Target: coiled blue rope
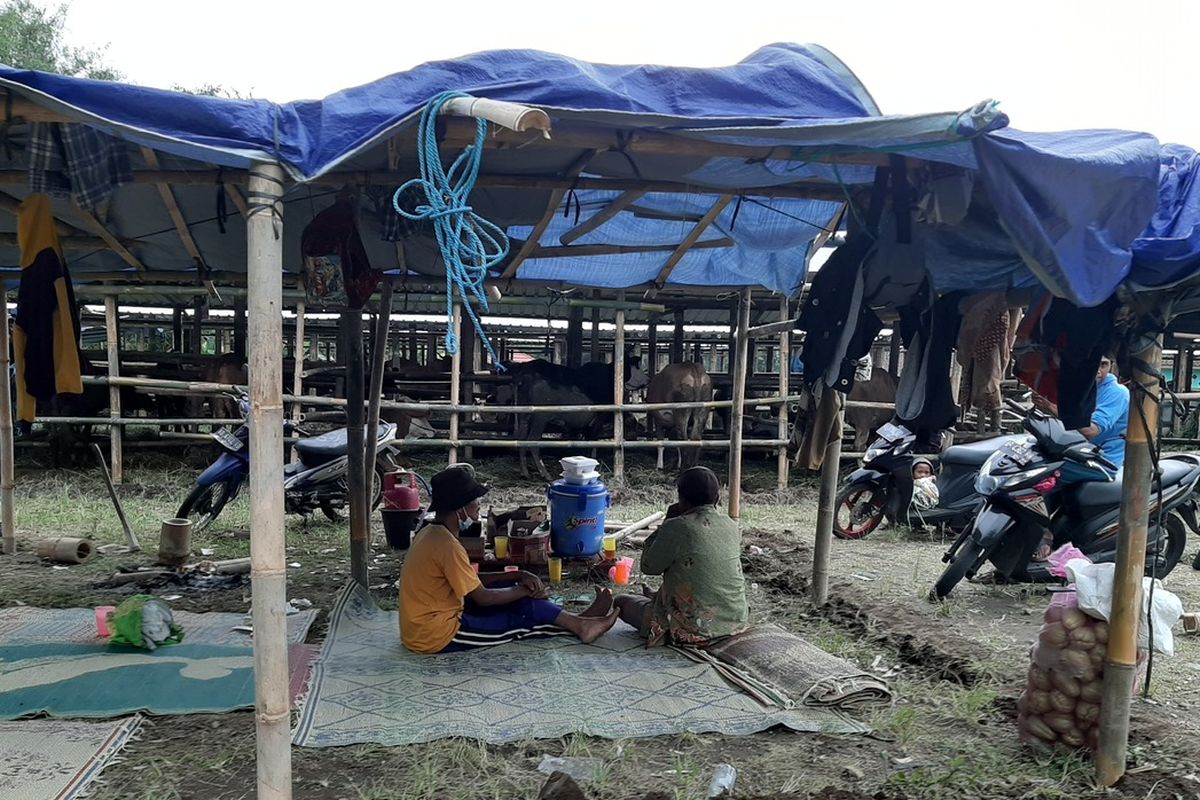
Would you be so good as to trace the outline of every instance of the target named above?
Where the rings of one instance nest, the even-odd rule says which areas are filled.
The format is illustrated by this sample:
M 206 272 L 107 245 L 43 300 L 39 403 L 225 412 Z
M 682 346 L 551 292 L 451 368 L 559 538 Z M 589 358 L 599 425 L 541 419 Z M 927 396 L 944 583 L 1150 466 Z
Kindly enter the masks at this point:
M 435 96 L 422 111 L 418 131 L 418 152 L 420 176 L 405 183 L 393 194 L 392 203 L 397 213 L 411 220 L 428 220 L 432 222 L 445 267 L 447 321 L 446 352 L 452 355 L 458 352 L 459 341 L 452 324 L 455 291 L 493 361 L 502 370 L 498 356 L 484 330 L 471 300 L 476 300 L 482 313 L 490 310 L 484 285 L 489 271 L 499 266 L 509 254 L 509 239 L 503 230 L 493 223 L 475 214 L 468 201 L 479 173 L 487 127 L 485 120 L 476 120 L 475 140 L 454 161 L 448 170 L 444 169 L 436 135 L 436 125 L 440 110 L 453 98 L 469 96 L 461 92 L 447 91 Z M 425 200 L 410 211 L 400 206 L 400 197 L 410 188 L 419 189 Z

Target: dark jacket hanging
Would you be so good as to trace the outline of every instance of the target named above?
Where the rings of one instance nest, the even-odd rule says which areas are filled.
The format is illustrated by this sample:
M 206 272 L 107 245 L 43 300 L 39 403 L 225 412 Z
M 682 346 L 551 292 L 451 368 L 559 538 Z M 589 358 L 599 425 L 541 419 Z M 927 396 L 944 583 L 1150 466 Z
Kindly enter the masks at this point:
M 28 196 L 20 205 L 17 222 L 20 253 L 21 276 L 13 329 L 13 345 L 16 373 L 17 416 L 20 422 L 33 423 L 37 401 L 47 402 L 59 393 L 78 394 L 83 392 L 80 369 L 79 341 L 80 327 L 71 280 L 63 257 L 49 196 L 39 193 Z

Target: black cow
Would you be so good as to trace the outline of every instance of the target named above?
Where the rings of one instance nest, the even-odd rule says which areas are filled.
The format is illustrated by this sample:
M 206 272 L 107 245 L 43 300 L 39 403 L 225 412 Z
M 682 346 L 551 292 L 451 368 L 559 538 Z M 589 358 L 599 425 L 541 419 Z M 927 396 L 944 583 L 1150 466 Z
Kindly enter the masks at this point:
M 540 359 L 520 364 L 505 365 L 512 378 L 512 397 L 514 405 L 551 406 L 561 408 L 573 406 L 610 405 L 614 403 L 614 365 L 593 361 L 578 368 L 570 368 Z M 530 441 L 540 441 L 547 429 L 553 425 L 562 429 L 567 436 L 586 439 L 597 439 L 599 426 L 610 416 L 582 409 L 578 411 L 550 411 L 517 416 L 526 423 L 518 426 L 518 438 Z M 625 361 L 625 384 L 627 391 L 646 387 L 649 378 L 640 368 L 640 358 L 628 357 Z M 529 478 L 526 454 L 531 451 L 540 475 L 547 481 L 552 480 L 540 459 L 539 448 L 534 446 L 520 449 L 522 477 Z

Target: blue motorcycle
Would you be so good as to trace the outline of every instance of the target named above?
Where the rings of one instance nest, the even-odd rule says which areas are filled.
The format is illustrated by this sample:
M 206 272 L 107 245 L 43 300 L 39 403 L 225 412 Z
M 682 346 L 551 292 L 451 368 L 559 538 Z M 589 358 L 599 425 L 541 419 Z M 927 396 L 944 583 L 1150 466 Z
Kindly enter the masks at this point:
M 285 512 L 293 514 L 308 515 L 319 509 L 331 521 L 341 521 L 348 507 L 347 464 L 347 430 L 337 429 L 321 435 L 298 440 L 294 446 L 300 460 L 284 467 Z M 200 531 L 210 526 L 228 504 L 235 499 L 250 477 L 249 426 L 244 422 L 235 430 L 220 428 L 211 434 L 220 449 L 217 459 L 202 472 L 175 516 L 192 520 L 193 530 Z M 372 509 L 379 505 L 382 497 L 383 474 L 400 469 L 394 460 L 399 451 L 395 424 L 380 422 L 377 455 L 373 470 Z M 249 411 L 248 397 L 242 395 L 236 398 L 243 420 Z M 285 435 L 297 431 L 291 422 L 285 422 Z

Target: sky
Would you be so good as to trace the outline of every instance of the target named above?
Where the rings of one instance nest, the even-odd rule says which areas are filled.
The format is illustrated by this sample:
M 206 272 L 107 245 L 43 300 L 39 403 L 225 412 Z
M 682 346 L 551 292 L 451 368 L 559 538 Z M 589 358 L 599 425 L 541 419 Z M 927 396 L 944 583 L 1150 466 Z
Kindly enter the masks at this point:
M 1026 130 L 1121 128 L 1152 132 L 1162 141 L 1200 146 L 1200 105 L 1194 102 L 1200 3 L 1162 0 L 1070 2 L 1066 0 L 1008 0 L 988 4 L 966 0 L 855 0 L 839 3 L 689 0 L 592 3 L 532 0 L 522 2 L 311 0 L 74 0 L 69 13 L 68 41 L 76 45 L 108 45 L 107 60 L 132 82 L 155 86 L 219 84 L 276 101 L 318 97 L 424 63 L 488 49 L 537 48 L 591 61 L 625 64 L 652 63 L 702 67 L 734 64 L 759 47 L 781 41 L 822 44 L 840 57 L 862 80 L 885 114 L 960 110 L 988 97 L 999 101 L 1014 127 Z

